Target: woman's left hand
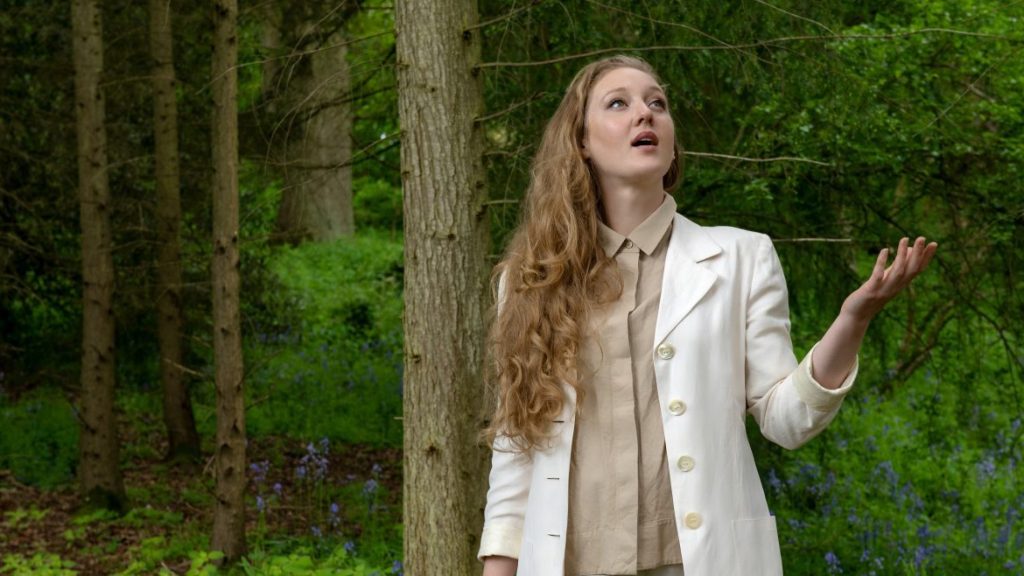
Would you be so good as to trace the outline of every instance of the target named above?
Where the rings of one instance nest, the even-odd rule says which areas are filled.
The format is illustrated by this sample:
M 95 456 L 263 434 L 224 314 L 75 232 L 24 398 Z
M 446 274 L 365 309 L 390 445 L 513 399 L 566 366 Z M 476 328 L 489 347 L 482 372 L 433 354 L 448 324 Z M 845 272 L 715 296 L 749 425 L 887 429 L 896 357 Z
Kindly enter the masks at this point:
M 876 316 L 887 303 L 895 297 L 919 274 L 927 268 L 937 250 L 937 242 L 927 243 L 925 237 L 918 237 L 912 246 L 909 246 L 909 239 L 905 237 L 900 240 L 894 261 L 886 268 L 890 249 L 886 248 L 880 251 L 871 275 L 867 281 L 847 297 L 842 307 L 841 315 L 848 315 L 859 322 L 867 323 Z

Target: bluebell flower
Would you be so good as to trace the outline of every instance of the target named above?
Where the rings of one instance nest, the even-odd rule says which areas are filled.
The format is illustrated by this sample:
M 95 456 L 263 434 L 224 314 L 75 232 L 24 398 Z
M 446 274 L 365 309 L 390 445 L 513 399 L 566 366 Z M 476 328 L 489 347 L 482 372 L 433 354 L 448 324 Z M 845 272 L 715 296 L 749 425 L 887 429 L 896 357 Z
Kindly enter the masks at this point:
M 296 468 L 296 477 L 301 480 L 306 478 L 307 472 L 306 467 L 301 465 Z
M 369 496 L 375 494 L 378 488 L 378 484 L 375 479 L 370 479 L 364 484 L 363 491 L 364 496 Z
M 256 509 L 260 512 L 262 513 L 265 509 L 265 502 L 262 496 L 258 495 L 256 498 Z
M 382 472 L 382 468 L 380 464 L 376 463 L 371 467 L 371 472 L 373 476 L 377 476 Z
M 349 540 L 344 543 L 343 547 L 346 552 L 351 555 L 354 555 L 356 549 L 356 545 L 353 541 Z
M 338 504 L 332 502 L 329 509 L 329 516 L 328 520 L 331 527 L 336 529 L 340 522 L 340 508 Z
M 319 527 L 315 525 L 311 527 L 311 532 L 313 536 L 317 538 L 321 538 L 322 537 L 322 533 Z
M 281 484 L 279 483 L 275 483 L 272 488 L 274 493 L 279 497 L 283 497 L 283 488 Z
M 831 550 L 825 554 L 825 559 L 828 569 L 828 574 L 840 574 L 843 572 L 838 558 Z
M 249 467 L 253 475 L 253 479 L 256 484 L 262 484 L 266 479 L 267 474 L 269 471 L 270 465 L 269 461 L 263 460 L 265 461 L 251 463 Z
M 393 563 L 391 570 L 391 573 L 401 575 L 403 574 L 403 565 L 401 561 L 395 560 Z
M 990 455 L 977 464 L 977 469 L 982 481 L 986 481 L 995 476 L 997 469 L 996 464 L 993 457 Z

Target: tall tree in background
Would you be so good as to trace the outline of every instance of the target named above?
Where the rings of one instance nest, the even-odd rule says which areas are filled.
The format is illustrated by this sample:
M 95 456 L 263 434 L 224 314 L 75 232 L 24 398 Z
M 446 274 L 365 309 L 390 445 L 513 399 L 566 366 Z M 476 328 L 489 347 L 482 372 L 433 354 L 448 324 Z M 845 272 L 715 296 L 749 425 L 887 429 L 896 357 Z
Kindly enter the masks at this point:
M 157 314 L 164 415 L 168 441 L 168 460 L 194 461 L 199 457 L 200 447 L 183 362 L 184 316 L 182 306 L 182 277 L 180 239 L 181 214 L 177 119 L 176 82 L 173 61 L 171 10 L 172 0 L 150 0 L 150 45 L 153 64 L 153 115 L 155 150 L 155 177 L 157 201 L 157 241 L 158 245 Z
M 237 99 L 237 60 L 238 48 L 236 0 L 214 0 L 214 35 L 212 77 L 213 232 L 212 284 L 217 426 L 215 451 L 216 471 L 215 506 L 212 547 L 224 553 L 226 561 L 233 562 L 245 553 L 245 519 L 244 500 L 246 453 L 246 435 L 243 388 L 243 364 L 240 321 L 238 142 Z
M 263 15 L 261 41 L 265 49 L 276 56 L 267 59 L 264 65 L 264 93 L 277 102 L 267 109 L 277 111 L 271 142 L 285 177 L 277 223 L 277 235 L 290 242 L 331 240 L 354 233 L 352 197 L 352 116 L 350 76 L 344 30 L 345 21 L 358 9 L 355 0 L 344 1 L 340 4 L 309 0 L 283 4 L 272 0 L 262 8 Z M 293 52 L 285 56 L 279 54 L 282 42 Z
M 75 73 L 75 96 L 83 285 L 83 313 L 81 375 L 81 420 L 79 474 L 82 492 L 88 506 L 122 510 L 126 501 L 120 469 L 116 418 L 114 412 L 115 366 L 115 321 L 112 306 L 114 278 L 110 216 L 111 205 L 106 144 L 104 97 L 99 85 L 103 69 L 101 14 L 95 0 L 72 0 L 73 57 Z
M 481 83 L 474 69 L 480 54 L 476 0 L 410 1 L 396 3 L 395 19 L 400 122 L 402 126 L 401 166 L 404 201 L 405 266 L 404 519 L 404 557 L 409 575 L 468 575 L 479 570 L 475 557 L 482 520 L 486 451 L 476 441 L 481 410 L 482 363 L 488 233 L 482 155 L 483 136 L 476 120 L 483 108 Z

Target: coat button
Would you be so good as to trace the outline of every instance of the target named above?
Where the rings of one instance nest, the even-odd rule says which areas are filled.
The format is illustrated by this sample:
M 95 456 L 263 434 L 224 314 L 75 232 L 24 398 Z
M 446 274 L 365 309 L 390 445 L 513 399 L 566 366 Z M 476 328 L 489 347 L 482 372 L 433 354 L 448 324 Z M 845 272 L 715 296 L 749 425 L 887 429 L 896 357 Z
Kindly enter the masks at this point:
M 669 412 L 674 415 L 681 415 L 686 412 L 687 407 L 684 401 L 678 399 L 670 400 L 668 407 Z
M 688 456 L 681 456 L 677 461 L 677 465 L 680 470 L 684 472 L 688 472 L 692 470 L 695 465 L 695 461 L 692 457 Z
M 666 343 L 658 346 L 656 352 L 659 358 L 666 360 L 670 359 L 674 357 L 675 351 L 674 347 Z
M 686 527 L 691 529 L 695 529 L 699 528 L 702 524 L 702 519 L 700 514 L 695 512 L 690 512 L 685 515 L 684 519 L 684 523 Z

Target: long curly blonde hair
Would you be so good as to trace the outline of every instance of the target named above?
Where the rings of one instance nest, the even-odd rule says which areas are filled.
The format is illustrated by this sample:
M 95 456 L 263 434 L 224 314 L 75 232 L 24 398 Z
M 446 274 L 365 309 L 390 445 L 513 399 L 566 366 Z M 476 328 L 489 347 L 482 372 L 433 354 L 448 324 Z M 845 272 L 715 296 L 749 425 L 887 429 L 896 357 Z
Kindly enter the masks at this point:
M 593 308 L 615 301 L 623 289 L 613 260 L 604 253 L 599 242 L 600 195 L 594 170 L 583 157 L 581 144 L 585 134 L 585 113 L 592 87 L 606 72 L 623 67 L 639 69 L 660 82 L 652 67 L 643 59 L 620 55 L 589 63 L 577 73 L 545 129 L 531 167 L 531 178 L 524 202 L 523 219 L 491 277 L 498 305 L 489 333 L 490 379 L 497 397 L 497 408 L 484 436 L 493 447 L 496 436 L 507 438 L 506 449 L 527 453 L 543 444 L 566 399 L 560 383 L 568 383 L 575 391 L 577 412 L 582 404 L 584 391 L 577 360 L 587 318 Z M 663 178 L 664 189 L 671 190 L 679 183 L 681 168 L 676 158 Z

